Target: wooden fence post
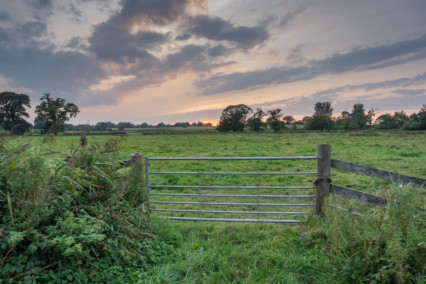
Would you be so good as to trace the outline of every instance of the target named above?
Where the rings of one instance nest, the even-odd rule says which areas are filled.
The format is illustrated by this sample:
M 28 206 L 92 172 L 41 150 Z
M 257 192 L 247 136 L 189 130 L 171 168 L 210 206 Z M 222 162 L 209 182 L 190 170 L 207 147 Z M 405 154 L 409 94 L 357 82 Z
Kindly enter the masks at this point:
M 131 166 L 136 166 L 141 163 L 142 163 L 142 154 L 138 152 L 136 153 L 132 153 L 131 156 Z
M 329 196 L 331 180 L 330 176 L 331 160 L 331 145 L 318 145 L 317 172 L 317 178 L 315 181 L 317 191 L 316 202 L 316 214 L 322 217 L 324 216 L 324 204 L 325 198 Z

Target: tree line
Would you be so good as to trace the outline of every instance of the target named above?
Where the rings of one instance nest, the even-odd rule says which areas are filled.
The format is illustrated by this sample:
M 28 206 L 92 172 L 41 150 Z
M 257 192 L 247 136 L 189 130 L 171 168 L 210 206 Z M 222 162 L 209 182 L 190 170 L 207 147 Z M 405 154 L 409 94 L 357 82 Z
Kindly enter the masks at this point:
M 376 115 L 376 111 L 373 107 L 367 111 L 361 103 L 354 104 L 351 111 L 343 111 L 338 117 L 333 117 L 333 108 L 330 102 L 317 102 L 314 107 L 314 112 L 312 116 L 305 116 L 302 120 L 296 121 L 293 116 L 283 114 L 281 109 L 277 108 L 266 112 L 259 108 L 255 111 L 251 108 L 244 104 L 235 105 L 231 105 L 223 109 L 217 129 L 220 132 L 233 132 L 242 131 L 247 127 L 252 131 L 258 132 L 263 131 L 268 127 L 275 132 L 288 128 L 287 125 L 296 130 L 298 124 L 302 124 L 306 130 L 320 130 L 320 131 L 336 129 L 350 130 L 373 129 L 394 129 L 417 130 L 426 130 L 426 104 L 424 104 L 419 111 L 409 116 L 403 111 L 397 111 L 392 114 L 386 113 L 374 119 Z
M 114 129 L 123 130 L 126 128 L 143 128 L 166 127 L 177 127 L 206 126 L 213 126 L 208 122 L 179 122 L 172 124 L 166 124 L 162 122 L 155 125 L 151 125 L 145 122 L 140 124 L 134 124 L 130 122 L 120 122 L 117 124 L 110 122 L 99 122 L 95 125 L 85 124 L 74 125 L 65 123 L 79 114 L 79 108 L 73 103 L 67 103 L 64 99 L 60 98 L 55 99 L 48 94 L 44 94 L 41 98 L 41 103 L 35 108 L 36 117 L 33 125 L 25 120 L 29 115 L 25 108 L 30 107 L 30 99 L 28 95 L 11 92 L 2 92 L 0 95 L 0 126 L 11 133 L 20 135 L 30 131 L 31 128 L 39 130 L 43 133 L 51 133 L 55 135 L 65 130 L 72 131 L 111 131 Z
M 36 123 L 42 124 L 42 129 L 44 133 L 51 133 L 55 135 L 64 130 L 64 123 L 74 117 L 76 117 L 79 112 L 79 108 L 73 103 L 67 103 L 64 99 L 60 98 L 55 99 L 48 94 L 44 94 L 41 98 L 41 102 L 35 109 L 36 117 L 34 121 Z M 30 116 L 26 111 L 26 107 L 30 107 L 30 99 L 28 95 L 22 94 L 17 94 L 13 92 L 2 92 L 0 95 L 0 124 L 2 128 L 14 134 L 22 134 L 30 131 L 32 125 L 24 119 Z

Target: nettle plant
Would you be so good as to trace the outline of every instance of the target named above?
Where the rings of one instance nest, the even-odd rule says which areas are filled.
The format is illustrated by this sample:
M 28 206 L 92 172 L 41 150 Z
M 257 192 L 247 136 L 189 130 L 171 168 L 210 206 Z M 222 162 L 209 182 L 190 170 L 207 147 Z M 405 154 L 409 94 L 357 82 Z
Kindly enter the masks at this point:
M 152 259 L 152 252 L 143 248 L 162 241 L 152 232 L 145 207 L 146 198 L 141 173 L 141 164 L 126 170 L 119 170 L 118 154 L 119 138 L 106 143 L 66 150 L 62 150 L 51 145 L 47 148 L 34 148 L 27 144 L 18 146 L 13 146 L 3 139 L 0 158 L 0 282 L 11 283 L 19 281 L 29 282 L 40 281 L 74 281 L 78 282 L 105 281 L 109 279 L 122 279 L 128 281 L 133 272 L 149 264 Z

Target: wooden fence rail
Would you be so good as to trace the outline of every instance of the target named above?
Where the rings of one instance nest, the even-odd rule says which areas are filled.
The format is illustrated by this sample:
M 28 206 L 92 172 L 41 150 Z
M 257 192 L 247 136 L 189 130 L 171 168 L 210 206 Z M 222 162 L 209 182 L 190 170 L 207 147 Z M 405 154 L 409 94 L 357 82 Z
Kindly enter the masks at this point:
M 321 216 L 324 216 L 324 198 L 327 197 L 331 193 L 343 196 L 352 199 L 367 203 L 376 206 L 384 207 L 387 203 L 387 199 L 367 193 L 337 185 L 331 183 L 330 168 L 334 168 L 367 176 L 378 178 L 388 181 L 392 181 L 417 187 L 426 187 L 426 179 L 401 174 L 382 170 L 370 167 L 355 164 L 335 159 L 331 159 L 331 145 L 318 145 L 318 177 L 315 182 L 317 189 L 317 196 L 316 213 Z

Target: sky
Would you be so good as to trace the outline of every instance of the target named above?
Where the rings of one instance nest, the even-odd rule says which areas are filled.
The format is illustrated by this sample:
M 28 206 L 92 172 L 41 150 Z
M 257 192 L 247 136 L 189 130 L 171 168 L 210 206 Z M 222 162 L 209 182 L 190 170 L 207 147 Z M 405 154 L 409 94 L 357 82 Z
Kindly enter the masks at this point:
M 31 100 L 30 121 L 35 117 L 33 111 L 43 94 L 48 93 L 54 98 L 59 97 L 80 107 L 80 114 L 69 122 L 75 124 L 89 123 L 94 124 L 101 121 L 143 123 L 148 124 L 203 121 L 217 122 L 223 109 L 229 105 L 245 104 L 254 109 L 261 108 L 265 111 L 280 108 L 285 115 L 292 115 L 298 119 L 313 114 L 315 102 L 331 101 L 336 117 L 343 111 L 351 111 L 353 104 L 362 102 L 366 110 L 373 108 L 378 114 L 403 110 L 409 113 L 418 111 L 426 101 L 426 0 L 324 0 L 320 1 L 286 0 L 137 0 L 0 0 L 0 92 L 9 91 L 30 95 Z

